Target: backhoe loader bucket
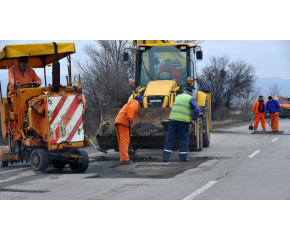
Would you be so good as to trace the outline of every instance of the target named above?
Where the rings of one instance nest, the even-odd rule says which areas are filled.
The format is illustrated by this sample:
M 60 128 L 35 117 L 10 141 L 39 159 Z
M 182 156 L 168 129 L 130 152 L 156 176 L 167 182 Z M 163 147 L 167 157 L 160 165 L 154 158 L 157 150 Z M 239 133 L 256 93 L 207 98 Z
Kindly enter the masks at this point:
M 139 149 L 163 149 L 166 138 L 168 127 L 169 121 L 168 119 L 172 108 L 140 108 L 137 113 L 136 118 L 132 127 L 132 147 L 134 150 Z M 115 119 L 121 108 L 102 108 L 101 121 L 96 137 L 99 145 L 101 149 L 113 149 L 118 150 L 118 141 L 116 133 L 115 125 Z M 192 146 L 196 145 L 196 140 L 195 136 L 191 136 L 190 143 Z M 179 143 L 177 138 L 174 144 L 173 149 L 178 149 Z M 190 127 L 190 132 L 194 132 L 194 128 L 195 126 L 191 124 Z

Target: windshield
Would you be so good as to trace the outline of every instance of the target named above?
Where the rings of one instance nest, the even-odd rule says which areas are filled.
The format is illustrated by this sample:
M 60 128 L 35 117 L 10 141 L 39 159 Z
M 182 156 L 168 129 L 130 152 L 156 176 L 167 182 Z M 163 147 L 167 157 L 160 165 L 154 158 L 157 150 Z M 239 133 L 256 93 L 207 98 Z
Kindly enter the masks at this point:
M 139 70 L 140 68 L 139 79 L 139 85 L 143 86 L 147 85 L 149 81 L 156 80 L 175 80 L 179 86 L 186 86 L 187 74 L 187 58 L 186 51 L 182 51 L 179 47 L 171 46 L 165 47 L 152 47 L 149 49 L 141 52 Z
M 279 104 L 289 104 L 290 102 L 290 98 L 288 99 L 279 99 Z

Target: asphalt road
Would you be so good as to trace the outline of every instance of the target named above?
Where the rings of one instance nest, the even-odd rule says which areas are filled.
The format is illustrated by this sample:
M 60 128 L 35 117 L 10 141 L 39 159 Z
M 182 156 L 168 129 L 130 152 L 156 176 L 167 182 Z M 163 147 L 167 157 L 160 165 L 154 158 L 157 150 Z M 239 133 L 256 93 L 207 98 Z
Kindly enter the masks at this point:
M 164 163 L 161 158 L 162 150 L 138 150 L 137 155 L 140 159 L 132 165 L 120 165 L 118 161 L 118 154 L 111 149 L 108 154 L 99 153 L 91 147 L 85 148 L 90 157 L 90 166 L 85 174 L 72 174 L 68 166 L 63 172 L 50 167 L 45 173 L 36 173 L 31 170 L 29 164 L 12 165 L 6 168 L 0 168 L 0 199 L 114 199 L 164 199 L 184 200 L 255 199 L 290 199 L 290 119 L 280 119 L 280 132 L 276 134 L 269 132 L 262 132 L 260 125 L 256 133 L 248 130 L 249 123 L 238 123 L 214 129 L 211 135 L 210 148 L 204 148 L 202 152 L 189 152 L 190 162 L 186 163 L 178 163 L 178 151 L 174 151 L 170 162 Z

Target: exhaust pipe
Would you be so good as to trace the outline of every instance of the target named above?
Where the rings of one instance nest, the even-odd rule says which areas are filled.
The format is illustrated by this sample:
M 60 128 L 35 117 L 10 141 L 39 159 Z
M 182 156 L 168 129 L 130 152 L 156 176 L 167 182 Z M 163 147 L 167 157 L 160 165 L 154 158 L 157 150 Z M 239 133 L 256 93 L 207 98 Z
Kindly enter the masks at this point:
M 58 92 L 58 90 L 60 86 L 60 64 L 58 60 L 58 47 L 56 43 L 54 42 L 53 41 L 55 51 L 54 62 L 52 64 L 52 81 L 53 79 L 52 85 L 54 89 L 54 92 Z

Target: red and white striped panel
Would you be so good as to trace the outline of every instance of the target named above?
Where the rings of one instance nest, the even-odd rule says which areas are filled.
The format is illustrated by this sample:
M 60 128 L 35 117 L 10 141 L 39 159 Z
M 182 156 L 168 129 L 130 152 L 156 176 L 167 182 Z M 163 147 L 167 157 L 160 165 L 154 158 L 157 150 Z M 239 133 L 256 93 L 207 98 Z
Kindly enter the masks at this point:
M 63 141 L 70 142 L 84 141 L 83 118 L 82 120 L 83 104 L 78 102 L 77 98 L 81 96 L 72 95 L 70 96 L 66 96 L 48 97 L 47 100 L 49 120 L 50 134 L 50 144 L 57 144 Z

